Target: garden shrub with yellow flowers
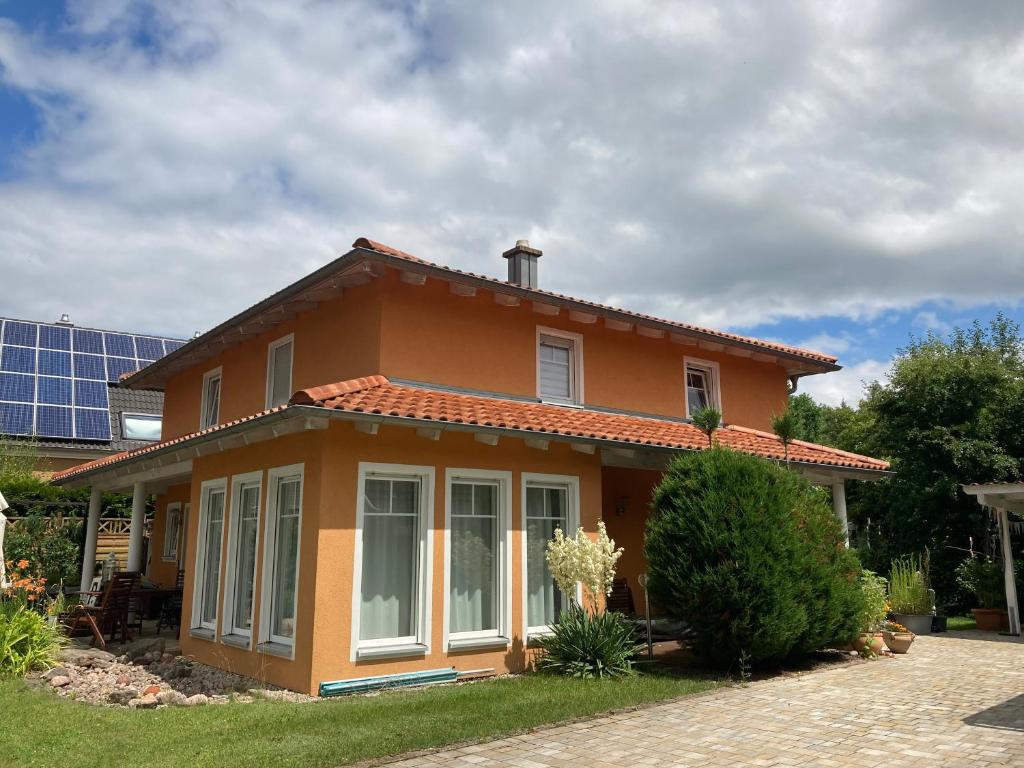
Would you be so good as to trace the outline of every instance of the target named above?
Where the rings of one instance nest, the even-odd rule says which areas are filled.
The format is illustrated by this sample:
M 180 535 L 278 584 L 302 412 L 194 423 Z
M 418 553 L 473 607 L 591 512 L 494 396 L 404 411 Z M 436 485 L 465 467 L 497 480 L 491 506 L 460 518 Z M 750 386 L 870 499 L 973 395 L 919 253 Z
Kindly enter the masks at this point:
M 49 668 L 55 664 L 57 653 L 64 643 L 63 633 L 55 620 L 60 608 L 59 600 L 51 600 L 46 593 L 46 579 L 34 572 L 29 561 L 22 559 L 6 563 L 9 584 L 0 593 L 0 679 L 23 676 L 30 672 Z

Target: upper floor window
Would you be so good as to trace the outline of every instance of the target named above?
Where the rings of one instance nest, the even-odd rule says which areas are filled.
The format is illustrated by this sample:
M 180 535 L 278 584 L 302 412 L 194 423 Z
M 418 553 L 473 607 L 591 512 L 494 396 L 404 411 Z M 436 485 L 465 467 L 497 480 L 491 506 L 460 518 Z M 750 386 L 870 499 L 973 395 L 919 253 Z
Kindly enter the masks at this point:
M 559 403 L 580 405 L 583 401 L 582 335 L 546 328 L 538 328 L 538 346 L 537 377 L 538 396 L 541 400 Z
M 293 333 L 271 343 L 268 348 L 267 388 L 266 407 L 271 408 L 285 404 L 289 401 L 292 393 L 293 335 Z
M 721 405 L 719 391 L 719 367 L 717 363 L 690 358 L 686 358 L 684 362 L 684 373 L 686 388 L 686 417 L 689 418 L 698 411 L 709 407 L 721 411 Z
M 221 391 L 221 384 L 222 376 L 220 367 L 208 372 L 204 375 L 202 396 L 200 430 L 215 426 L 219 423 L 219 410 Z
M 124 439 L 129 440 L 152 441 L 158 441 L 161 435 L 162 417 L 156 414 L 140 414 L 122 413 L 122 431 Z

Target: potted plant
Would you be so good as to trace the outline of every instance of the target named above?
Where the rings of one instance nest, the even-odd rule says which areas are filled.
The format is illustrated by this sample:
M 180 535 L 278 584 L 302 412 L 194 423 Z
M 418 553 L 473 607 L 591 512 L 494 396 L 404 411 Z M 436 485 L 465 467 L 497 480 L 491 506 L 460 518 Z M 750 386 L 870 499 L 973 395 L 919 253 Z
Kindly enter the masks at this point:
M 1000 563 L 987 557 L 973 556 L 961 562 L 956 571 L 957 584 L 975 596 L 978 606 L 971 611 L 979 630 L 992 631 L 1008 630 L 1009 626 L 1006 604 L 1003 569 Z
M 906 627 L 894 621 L 886 620 L 882 625 L 882 633 L 886 646 L 895 654 L 906 654 L 908 651 L 915 637 L 914 633 L 910 632 Z
M 889 601 L 894 620 L 916 635 L 930 634 L 934 610 L 932 593 L 928 585 L 928 561 L 926 554 L 925 558 L 910 556 L 892 561 L 889 584 Z
M 859 580 L 861 594 L 860 633 L 853 643 L 853 649 L 863 656 L 870 657 L 876 656 L 885 648 L 881 628 L 889 608 L 886 599 L 886 580 L 869 570 L 863 570 Z

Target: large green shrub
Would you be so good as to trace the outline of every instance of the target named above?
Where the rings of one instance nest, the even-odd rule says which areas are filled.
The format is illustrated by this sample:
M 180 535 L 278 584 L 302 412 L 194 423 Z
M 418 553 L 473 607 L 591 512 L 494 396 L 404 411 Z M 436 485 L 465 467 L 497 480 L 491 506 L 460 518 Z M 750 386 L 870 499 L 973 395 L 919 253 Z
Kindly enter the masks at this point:
M 649 565 L 649 589 L 658 606 L 668 615 L 685 621 L 696 634 L 696 650 L 708 660 L 725 666 L 735 663 L 743 653 L 754 665 L 812 651 L 832 642 L 847 642 L 857 635 L 862 607 L 858 578 L 861 570 L 856 554 L 845 548 L 842 533 L 825 496 L 803 479 L 771 462 L 722 448 L 677 456 L 656 489 L 646 533 L 645 552 Z
M 909 556 L 892 561 L 889 584 L 891 609 L 894 613 L 912 615 L 926 615 L 932 613 L 933 601 L 928 584 L 928 559 L 914 556 Z
M 60 582 L 77 583 L 80 571 L 80 553 L 78 539 L 81 521 L 71 520 L 59 523 L 35 512 L 7 527 L 4 542 L 4 556 L 13 562 L 23 559 L 30 561 L 39 573 L 46 578 L 48 584 L 57 586 Z
M 23 676 L 29 672 L 48 668 L 56 664 L 56 654 L 65 642 L 60 629 L 49 622 L 45 613 L 32 608 L 25 601 L 15 598 L 0 598 L 0 679 Z
M 630 673 L 636 649 L 635 626 L 619 613 L 602 611 L 592 613 L 572 601 L 568 609 L 561 614 L 551 633 L 540 638 L 539 642 L 542 652 L 536 663 L 537 670 L 585 679 L 623 676 Z
M 964 560 L 956 570 L 956 578 L 959 585 L 974 596 L 977 602 L 975 607 L 988 608 L 1006 608 L 1005 578 L 1002 564 L 989 558 L 980 556 L 975 556 Z

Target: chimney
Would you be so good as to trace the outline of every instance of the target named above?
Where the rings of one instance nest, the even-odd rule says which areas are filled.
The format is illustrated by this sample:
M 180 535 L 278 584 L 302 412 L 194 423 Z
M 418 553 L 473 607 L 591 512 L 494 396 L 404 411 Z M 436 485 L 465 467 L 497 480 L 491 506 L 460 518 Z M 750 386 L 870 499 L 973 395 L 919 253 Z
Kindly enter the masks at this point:
M 73 324 L 68 313 L 62 313 L 59 320 L 57 321 L 57 325 L 72 326 Z
M 531 247 L 528 240 L 517 240 L 516 245 L 511 249 L 503 253 L 503 257 L 508 259 L 508 282 L 526 288 L 537 288 L 537 260 L 542 255 L 542 251 Z

